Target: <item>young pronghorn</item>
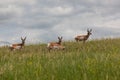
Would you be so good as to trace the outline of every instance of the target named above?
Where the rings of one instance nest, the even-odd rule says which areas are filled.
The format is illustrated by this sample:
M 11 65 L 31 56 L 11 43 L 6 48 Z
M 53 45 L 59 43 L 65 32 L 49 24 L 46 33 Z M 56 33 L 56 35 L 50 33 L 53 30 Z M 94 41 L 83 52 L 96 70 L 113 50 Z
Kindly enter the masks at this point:
M 52 49 L 59 49 L 64 50 L 65 48 L 65 47 L 61 45 L 62 39 L 62 37 L 58 37 L 58 40 L 60 41 L 56 42 L 52 42 L 48 43 L 47 47 L 49 51 Z
M 21 37 L 22 43 L 12 44 L 11 43 L 10 48 L 11 50 L 22 49 L 25 44 L 26 37 L 24 38 Z
M 87 29 L 87 34 L 85 35 L 79 35 L 75 37 L 75 39 L 78 43 L 78 41 L 83 41 L 85 44 L 85 42 L 89 37 L 92 33 L 91 34 L 92 29 L 88 30 L 90 29 Z

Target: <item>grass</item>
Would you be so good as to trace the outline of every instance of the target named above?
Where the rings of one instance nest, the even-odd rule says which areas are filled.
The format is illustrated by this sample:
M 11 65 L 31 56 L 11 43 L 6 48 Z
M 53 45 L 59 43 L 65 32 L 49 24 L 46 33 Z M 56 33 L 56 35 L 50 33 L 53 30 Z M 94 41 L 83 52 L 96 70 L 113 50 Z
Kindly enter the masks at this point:
M 65 45 L 66 49 L 62 51 L 63 50 L 54 50 L 50 52 L 46 49 L 46 44 L 30 45 L 21 50 L 11 51 L 7 48 L 0 48 L 0 80 L 119 80 L 120 78 L 120 39 L 102 39 L 104 40 L 99 40 L 87 41 L 85 45 L 81 42 L 78 43 L 70 41 L 62 43 Z

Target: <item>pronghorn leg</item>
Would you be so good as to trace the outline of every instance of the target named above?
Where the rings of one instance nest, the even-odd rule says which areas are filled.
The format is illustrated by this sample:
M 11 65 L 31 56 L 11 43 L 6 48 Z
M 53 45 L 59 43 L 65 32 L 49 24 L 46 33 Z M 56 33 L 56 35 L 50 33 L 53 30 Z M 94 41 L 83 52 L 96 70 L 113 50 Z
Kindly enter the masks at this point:
M 48 48 L 49 53 L 51 49 L 52 48 Z
M 77 42 L 80 40 L 76 39 L 76 43 Z
M 14 48 L 12 47 L 9 48 L 12 52 Z
M 85 41 L 87 40 L 83 40 L 83 43 L 87 42 Z

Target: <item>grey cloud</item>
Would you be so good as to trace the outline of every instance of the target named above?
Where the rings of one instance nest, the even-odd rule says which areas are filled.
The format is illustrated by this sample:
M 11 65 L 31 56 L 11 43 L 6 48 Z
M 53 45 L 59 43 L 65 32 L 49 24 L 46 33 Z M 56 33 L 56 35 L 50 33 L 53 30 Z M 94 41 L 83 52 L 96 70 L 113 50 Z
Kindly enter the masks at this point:
M 120 35 L 120 31 L 119 33 L 120 28 L 117 29 L 113 28 L 108 28 L 104 26 L 100 26 L 102 27 L 94 27 L 93 30 L 93 38 L 100 38 L 104 37 L 102 38 L 109 37 L 119 37 Z
M 82 33 L 85 34 L 87 28 L 92 28 L 93 30 L 93 38 L 105 37 L 114 36 L 119 37 L 120 35 L 119 30 L 120 30 L 119 26 L 120 24 L 118 23 L 120 19 L 120 8 L 119 10 L 120 5 L 120 1 L 118 0 L 110 0 L 112 1 L 104 0 L 58 0 L 28 0 L 21 0 L 23 1 L 12 0 L 11 2 L 7 1 L 8 2 L 5 1 L 1 4 L 2 10 L 0 10 L 0 27 L 4 27 L 5 28 L 1 28 L 2 34 L 0 35 L 2 38 L 9 39 L 12 37 L 15 37 L 23 35 L 30 35 L 29 41 L 32 39 L 30 38 L 36 38 L 35 40 L 48 42 L 46 41 L 56 40 L 57 38 L 57 36 L 64 36 L 64 39 L 68 40 L 73 38 L 76 34 Z M 115 28 L 112 27 L 115 26 Z M 16 41 L 18 39 L 17 37 Z M 8 38 L 6 37 L 9 36 Z M 5 34 L 5 38 L 4 36 Z

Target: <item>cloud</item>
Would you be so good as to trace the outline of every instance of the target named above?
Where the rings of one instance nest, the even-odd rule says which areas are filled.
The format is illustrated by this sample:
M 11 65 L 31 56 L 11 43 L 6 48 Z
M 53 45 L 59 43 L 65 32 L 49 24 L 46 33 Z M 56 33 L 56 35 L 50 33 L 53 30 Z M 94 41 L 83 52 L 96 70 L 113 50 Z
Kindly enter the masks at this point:
M 72 8 L 68 7 L 67 7 L 55 6 L 57 7 L 49 8 L 45 8 L 45 11 L 48 11 L 46 12 L 52 15 L 59 15 L 57 16 L 64 15 L 68 15 L 72 13 Z
M 20 18 L 23 14 L 23 9 L 20 7 L 12 5 L 10 5 L 6 6 L 0 7 L 0 23 L 2 24 L 6 24 L 4 25 L 8 24 L 13 21 L 16 22 L 18 18 Z
M 93 34 L 91 37 L 91 39 L 106 37 L 120 37 L 120 31 L 119 33 L 120 27 L 119 29 L 120 23 L 120 8 L 119 10 L 120 5 L 120 1 L 118 0 L 71 0 L 19 0 L 2 0 L 4 1 L 0 1 L 0 27 L 1 29 L 0 40 L 9 40 L 9 42 L 14 42 L 21 41 L 18 39 L 22 36 L 27 36 L 27 43 L 31 43 L 55 41 L 58 36 L 63 36 L 64 40 L 73 40 L 75 35 L 80 34 L 86 34 L 86 29 L 88 28 L 92 28 L 93 30 Z

